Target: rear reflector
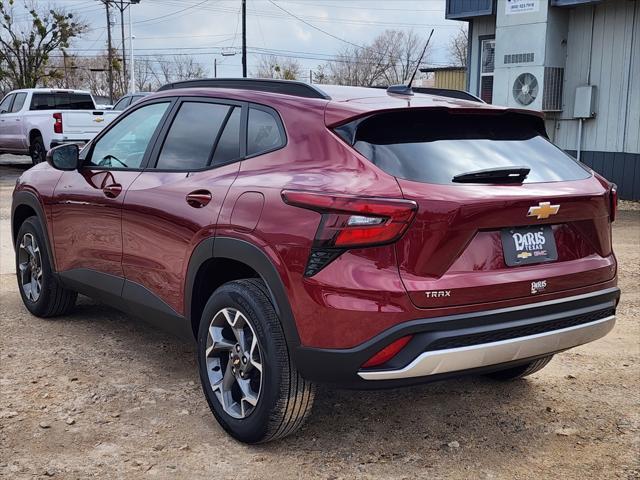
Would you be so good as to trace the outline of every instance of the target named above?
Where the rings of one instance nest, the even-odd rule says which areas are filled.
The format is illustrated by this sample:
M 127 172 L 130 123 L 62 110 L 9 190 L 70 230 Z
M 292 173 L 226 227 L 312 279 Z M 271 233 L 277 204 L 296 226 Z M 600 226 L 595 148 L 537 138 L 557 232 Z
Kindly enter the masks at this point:
M 396 340 L 381 350 L 372 357 L 366 362 L 362 366 L 362 368 L 369 368 L 381 365 L 387 362 L 400 352 L 409 342 L 412 338 L 411 334 Z
M 610 192 L 610 221 L 612 222 L 615 220 L 617 212 L 618 204 L 618 198 L 617 185 L 613 184 L 611 189 Z

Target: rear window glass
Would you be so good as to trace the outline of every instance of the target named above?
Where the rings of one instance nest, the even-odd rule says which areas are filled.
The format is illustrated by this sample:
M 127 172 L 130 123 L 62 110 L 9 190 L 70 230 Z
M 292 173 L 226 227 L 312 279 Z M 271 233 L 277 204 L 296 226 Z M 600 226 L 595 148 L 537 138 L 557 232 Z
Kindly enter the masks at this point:
M 485 169 L 520 167 L 530 168 L 530 172 L 523 183 L 564 181 L 588 178 L 591 174 L 576 161 L 546 139 L 537 120 L 521 114 L 483 115 L 450 114 L 446 112 L 403 111 L 380 114 L 339 128 L 337 133 L 353 142 L 354 148 L 387 173 L 403 179 L 428 183 L 451 184 L 454 176 Z
M 48 110 L 52 109 L 59 110 L 94 110 L 95 106 L 91 96 L 89 94 L 71 93 L 34 93 L 31 101 L 30 110 Z

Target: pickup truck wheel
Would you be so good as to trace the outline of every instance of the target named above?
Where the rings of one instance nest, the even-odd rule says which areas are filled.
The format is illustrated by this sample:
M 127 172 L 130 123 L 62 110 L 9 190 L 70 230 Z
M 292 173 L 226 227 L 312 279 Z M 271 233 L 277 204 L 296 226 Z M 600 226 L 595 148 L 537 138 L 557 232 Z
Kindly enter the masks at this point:
M 493 372 L 486 375 L 486 376 L 495 380 L 506 381 L 525 377 L 538 371 L 545 367 L 552 359 L 554 355 L 550 355 L 519 366 Z
M 280 321 L 269 298 L 266 286 L 260 279 L 246 279 L 226 283 L 215 291 L 206 305 L 200 323 L 198 338 L 198 360 L 200 376 L 205 396 L 216 419 L 225 430 L 236 439 L 248 443 L 265 442 L 281 438 L 294 432 L 301 426 L 311 409 L 314 397 L 314 386 L 300 377 L 291 360 Z
M 47 249 L 42 228 L 37 217 L 33 216 L 26 219 L 22 224 L 18 232 L 15 249 L 16 255 L 16 268 L 19 290 L 24 304 L 31 313 L 39 317 L 52 317 L 67 314 L 73 309 L 77 297 L 77 293 L 63 287 L 55 276 L 51 266 L 50 255 Z
M 42 137 L 40 135 L 36 135 L 33 139 L 30 148 L 30 157 L 31 155 L 33 165 L 44 162 L 46 159 L 46 151 Z

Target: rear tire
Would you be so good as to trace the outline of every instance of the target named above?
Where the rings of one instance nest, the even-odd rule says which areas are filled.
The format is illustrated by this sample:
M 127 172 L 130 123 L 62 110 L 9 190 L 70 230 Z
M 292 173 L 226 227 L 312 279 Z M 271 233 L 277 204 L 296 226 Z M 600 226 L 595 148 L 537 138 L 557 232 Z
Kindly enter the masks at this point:
M 45 161 L 46 159 L 46 149 L 41 135 L 37 134 L 39 135 L 35 135 L 31 143 L 30 150 L 30 157 L 31 155 L 33 165 L 36 165 Z
M 74 308 L 77 297 L 77 293 L 62 286 L 53 272 L 50 253 L 47 249 L 44 233 L 37 217 L 33 216 L 25 220 L 18 231 L 15 248 L 16 262 L 16 269 L 19 291 L 25 306 L 33 315 L 45 318 L 67 314 Z
M 203 391 L 213 414 L 224 430 L 238 440 L 247 443 L 260 443 L 282 438 L 296 431 L 301 426 L 311 410 L 315 391 L 314 386 L 299 375 L 290 357 L 281 323 L 270 300 L 267 288 L 263 281 L 256 279 L 246 279 L 226 283 L 215 291 L 205 306 L 199 327 L 198 340 L 198 362 Z
M 486 376 L 495 380 L 503 381 L 507 381 L 525 377 L 534 373 L 542 369 L 550 362 L 554 355 L 550 355 L 519 366 L 493 372 L 485 375 Z

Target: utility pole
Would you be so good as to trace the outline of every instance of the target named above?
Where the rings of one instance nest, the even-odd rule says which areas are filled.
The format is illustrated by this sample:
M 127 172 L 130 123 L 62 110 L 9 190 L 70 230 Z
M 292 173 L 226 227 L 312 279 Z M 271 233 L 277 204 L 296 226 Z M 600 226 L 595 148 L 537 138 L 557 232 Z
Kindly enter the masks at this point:
M 133 40 L 131 12 L 131 8 L 130 7 L 128 16 L 129 30 L 129 38 L 130 64 L 130 93 L 135 93 L 135 69 L 133 47 Z M 138 1 L 134 3 L 139 3 L 139 1 Z
M 247 57 L 246 34 L 246 0 L 242 0 L 242 62 L 243 78 L 247 78 Z
M 106 10 L 107 23 L 108 45 L 108 74 L 109 94 L 110 104 L 113 104 L 113 54 L 112 47 L 111 26 L 110 19 L 109 0 L 103 0 Z
M 217 58 L 214 58 L 214 78 L 217 78 Z
M 120 5 L 117 7 L 120 11 L 121 36 L 122 48 L 122 54 L 123 76 L 123 87 L 126 91 L 127 75 L 127 69 L 125 45 L 125 38 L 124 15 L 124 10 L 129 6 L 123 2 L 125 1 L 120 0 Z

